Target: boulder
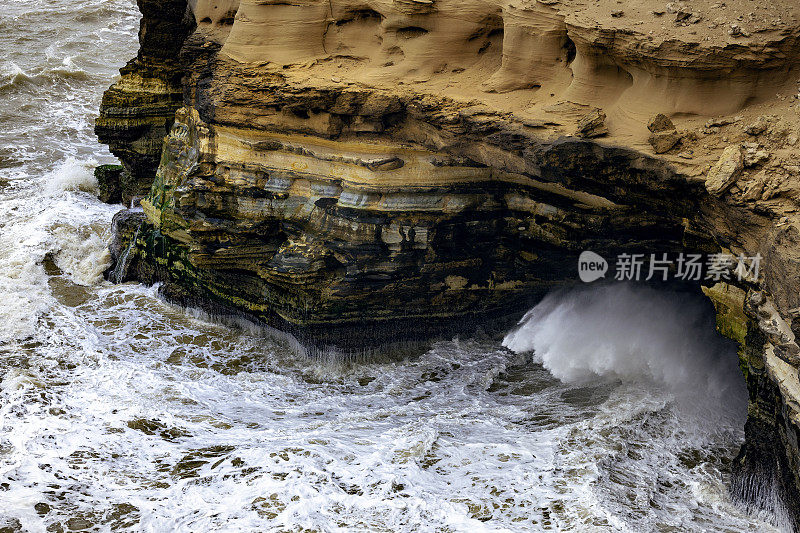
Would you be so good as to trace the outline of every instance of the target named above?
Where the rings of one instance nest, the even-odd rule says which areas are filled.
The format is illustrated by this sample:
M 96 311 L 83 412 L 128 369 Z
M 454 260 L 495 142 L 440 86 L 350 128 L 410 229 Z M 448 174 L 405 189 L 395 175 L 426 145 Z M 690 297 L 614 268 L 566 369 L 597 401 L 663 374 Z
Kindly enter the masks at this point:
M 744 156 L 741 147 L 737 145 L 731 145 L 724 150 L 719 160 L 710 170 L 706 179 L 705 186 L 709 193 L 716 196 L 723 194 L 739 177 L 744 167 Z
M 651 135 L 648 140 L 656 153 L 659 154 L 666 153 L 678 144 L 682 138 L 681 134 L 676 131 L 660 131 Z
M 605 123 L 606 115 L 601 109 L 594 109 L 582 117 L 577 124 L 576 135 L 585 138 L 593 138 L 607 135 L 609 131 Z
M 654 133 L 665 131 L 671 131 L 676 129 L 673 123 L 670 118 L 663 114 L 659 113 L 649 120 L 647 127 L 650 131 Z
M 761 116 L 753 123 L 749 125 L 745 128 L 745 132 L 751 136 L 755 136 L 760 135 L 764 133 L 768 130 L 770 125 L 769 121 L 766 116 Z

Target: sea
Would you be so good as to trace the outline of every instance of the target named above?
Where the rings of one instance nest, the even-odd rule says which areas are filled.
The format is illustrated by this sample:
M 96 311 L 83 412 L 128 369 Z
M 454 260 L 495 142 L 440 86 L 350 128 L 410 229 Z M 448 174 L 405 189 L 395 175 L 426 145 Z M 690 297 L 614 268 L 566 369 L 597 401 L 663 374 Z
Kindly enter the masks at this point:
M 763 486 L 764 510 L 745 509 L 728 495 L 732 463 L 744 439 L 748 394 L 737 364 L 736 345 L 715 333 L 713 311 L 703 298 L 631 285 L 606 285 L 553 292 L 504 335 L 455 336 L 399 355 L 352 358 L 310 356 L 288 336 L 250 323 L 215 317 L 164 302 L 157 287 L 106 282 L 111 217 L 124 207 L 98 202 L 93 168 L 116 160 L 92 133 L 101 95 L 136 51 L 139 13 L 133 0 L 0 0 L 0 532 L 133 531 L 417 532 L 546 531 L 607 532 L 790 532 L 789 522 L 773 487 Z

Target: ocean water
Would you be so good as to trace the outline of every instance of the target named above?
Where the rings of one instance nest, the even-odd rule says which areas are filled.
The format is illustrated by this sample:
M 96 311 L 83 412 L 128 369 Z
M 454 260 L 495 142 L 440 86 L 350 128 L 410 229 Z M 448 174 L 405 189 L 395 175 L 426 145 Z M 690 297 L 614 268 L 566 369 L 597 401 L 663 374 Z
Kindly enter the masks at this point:
M 110 219 L 122 207 L 100 204 L 94 196 L 93 166 L 114 160 L 91 133 L 101 94 L 125 62 L 135 54 L 138 11 L 129 0 L 0 0 L 0 281 L 0 532 L 77 531 L 663 531 L 765 532 L 787 530 L 781 511 L 750 516 L 731 502 L 725 490 L 731 462 L 743 440 L 747 395 L 736 365 L 735 345 L 717 336 L 705 301 L 630 286 L 551 294 L 502 340 L 456 338 L 401 360 L 323 361 L 306 358 L 291 340 L 247 324 L 226 323 L 161 301 L 156 287 L 104 282 Z

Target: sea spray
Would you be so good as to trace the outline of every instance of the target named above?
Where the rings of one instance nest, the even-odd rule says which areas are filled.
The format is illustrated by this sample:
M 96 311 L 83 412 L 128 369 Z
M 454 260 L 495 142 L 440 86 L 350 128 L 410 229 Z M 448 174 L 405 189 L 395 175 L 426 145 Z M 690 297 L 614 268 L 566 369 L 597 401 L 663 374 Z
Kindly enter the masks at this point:
M 768 468 L 750 468 L 746 471 L 737 473 L 732 479 L 731 488 L 731 494 L 743 509 L 748 513 L 774 525 L 780 532 L 794 533 L 793 520 L 784 500 L 784 495 L 781 490 L 779 478 L 780 474 L 777 470 L 780 466 L 772 463 Z
M 94 174 L 94 169 L 98 163 L 95 159 L 88 159 L 82 160 L 72 157 L 68 157 L 63 161 L 52 171 L 46 174 L 43 179 L 46 194 L 51 196 L 68 191 L 82 191 L 96 193 L 98 185 L 97 180 Z
M 104 271 L 108 269 L 111 263 L 111 258 L 104 232 L 99 228 L 92 226 L 75 227 L 71 226 L 58 226 L 50 230 L 55 239 L 54 246 L 58 248 L 55 254 L 55 262 L 59 269 L 68 274 L 73 282 L 80 285 L 88 286 L 100 282 Z
M 533 351 L 535 358 L 556 377 L 566 382 L 577 382 L 600 378 L 628 381 L 650 381 L 666 387 L 677 394 L 742 412 L 745 386 L 737 361 L 735 344 L 715 332 L 713 309 L 701 295 L 663 291 L 626 284 L 607 285 L 552 293 L 524 316 L 518 328 L 507 335 L 502 344 L 517 352 Z M 735 398 L 738 403 L 731 406 L 731 398 Z
M 747 396 L 744 380 L 738 367 L 735 343 L 716 334 L 713 307 L 700 295 L 665 291 L 629 284 L 608 284 L 594 287 L 553 292 L 523 317 L 518 327 L 505 337 L 503 344 L 516 352 L 529 353 L 563 383 L 622 382 L 594 419 L 608 418 L 607 426 L 620 428 L 617 442 L 610 445 L 608 449 L 648 446 L 648 455 L 636 460 L 615 452 L 608 456 L 598 455 L 597 464 L 624 485 L 645 487 L 647 476 L 667 477 L 670 471 L 680 472 L 677 462 L 671 469 L 676 451 L 689 457 L 707 453 L 711 442 L 744 423 Z M 784 532 L 792 531 L 791 522 L 777 489 L 778 484 L 773 473 L 748 473 L 729 480 L 730 488 L 742 502 L 742 508 Z M 690 463 L 698 478 L 689 485 L 699 500 L 715 501 L 721 507 L 729 506 L 726 493 L 710 477 L 706 465 Z M 614 518 L 627 517 L 630 522 L 640 521 L 645 514 L 638 514 L 624 498 L 618 502 L 619 486 L 601 484 L 590 490 L 618 506 Z M 659 489 L 653 487 L 645 505 L 667 506 Z M 646 430 L 648 419 L 659 420 L 659 431 Z M 641 415 L 643 427 L 633 422 Z M 681 476 L 674 476 L 674 482 L 683 483 Z
M 0 121 L 3 125 L 1 178 L 16 183 L 0 189 L 0 212 L 4 225 L 0 240 L 0 402 L 0 526 L 25 531 L 67 530 L 71 527 L 119 531 L 263 531 L 267 530 L 498 531 L 775 531 L 770 526 L 730 505 L 723 482 L 725 462 L 734 456 L 742 437 L 742 425 L 719 422 L 697 447 L 685 435 L 698 430 L 672 410 L 671 397 L 657 386 L 599 378 L 590 371 L 582 382 L 561 382 L 539 365 L 488 340 L 456 339 L 393 361 L 360 361 L 336 367 L 256 328 L 240 327 L 163 302 L 156 287 L 96 283 L 76 289 L 83 296 L 66 298 L 51 288 L 96 272 L 80 262 L 102 249 L 94 241 L 85 252 L 75 245 L 91 227 L 108 225 L 116 207 L 104 206 L 79 189 L 91 189 L 89 161 L 114 162 L 98 146 L 92 128 L 101 96 L 120 66 L 135 55 L 140 15 L 129 0 L 31 0 L 8 3 L 0 23 L 0 47 L 30 78 L 63 66 L 66 56 L 89 75 L 85 81 L 67 75 L 19 81 L 0 88 Z M 52 255 L 64 275 L 44 271 L 42 262 Z M 72 180 L 45 174 L 73 169 Z M 71 157 L 80 163 L 60 166 Z

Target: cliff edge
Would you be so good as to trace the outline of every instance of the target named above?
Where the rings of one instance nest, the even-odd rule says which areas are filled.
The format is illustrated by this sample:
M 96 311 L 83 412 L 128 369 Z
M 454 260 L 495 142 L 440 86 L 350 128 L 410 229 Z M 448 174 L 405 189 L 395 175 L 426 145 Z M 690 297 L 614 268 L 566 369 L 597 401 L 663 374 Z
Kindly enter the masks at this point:
M 290 3 L 280 0 L 138 0 L 143 15 L 140 54 L 104 96 L 96 133 L 123 162 L 123 197 L 142 207 L 116 216 L 112 280 L 162 281 L 165 296 L 178 302 L 247 315 L 296 334 L 305 344 L 347 351 L 477 326 L 518 315 L 549 289 L 577 281 L 577 255 L 589 249 L 610 259 L 621 254 L 719 254 L 763 258 L 759 272 L 737 277 L 735 260 L 722 277 L 683 284 L 690 290 L 703 290 L 717 306 L 719 331 L 740 341 L 740 360 L 750 392 L 748 440 L 738 461 L 735 489 L 744 501 L 757 501 L 760 479 L 778 484 L 800 524 L 800 385 L 798 381 L 800 318 L 800 216 L 800 123 L 800 5 L 791 0 L 758 4 L 743 0 L 678 2 L 547 0 L 300 0 Z

